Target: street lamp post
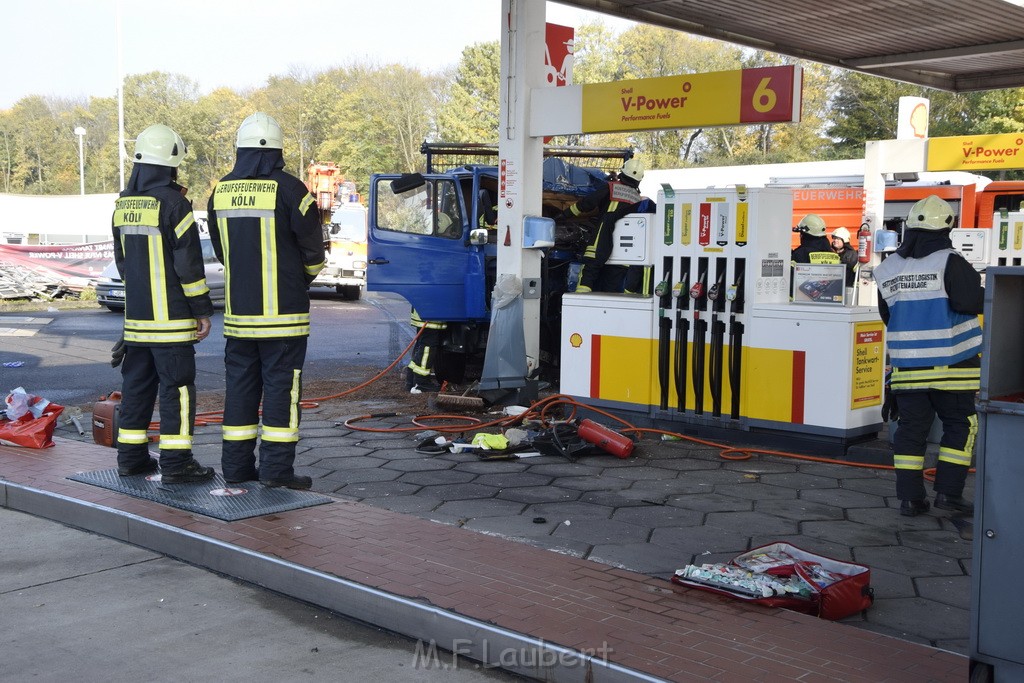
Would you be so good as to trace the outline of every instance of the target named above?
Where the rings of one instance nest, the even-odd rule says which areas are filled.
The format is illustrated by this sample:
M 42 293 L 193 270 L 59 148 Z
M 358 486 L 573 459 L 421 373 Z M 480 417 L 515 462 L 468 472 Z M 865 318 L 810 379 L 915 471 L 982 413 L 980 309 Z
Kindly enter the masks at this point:
M 84 137 L 86 133 L 86 128 L 79 126 L 74 129 L 74 134 L 78 136 L 79 140 L 79 159 L 80 181 L 80 194 L 85 195 L 84 169 L 84 154 L 83 145 Z

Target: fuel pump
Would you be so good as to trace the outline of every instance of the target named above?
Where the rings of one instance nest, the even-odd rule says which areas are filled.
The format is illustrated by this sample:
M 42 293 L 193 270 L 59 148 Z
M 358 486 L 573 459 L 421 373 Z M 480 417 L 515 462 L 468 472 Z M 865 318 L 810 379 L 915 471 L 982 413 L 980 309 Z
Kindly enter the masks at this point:
M 680 257 L 680 278 L 673 290 L 673 295 L 676 300 L 676 338 L 674 364 L 677 410 L 681 413 L 686 411 L 686 403 L 687 363 L 688 359 L 687 350 L 690 322 L 688 318 L 684 316 L 684 311 L 689 311 L 690 305 L 690 297 L 688 293 L 691 261 L 691 257 Z
M 709 386 L 712 403 L 712 415 L 719 418 L 722 413 L 722 359 L 724 347 L 725 323 L 718 315 L 725 312 L 726 294 L 725 290 L 727 259 L 717 257 L 715 282 L 708 291 L 708 298 L 711 303 L 710 349 L 708 367 Z
M 692 363 L 692 380 L 694 392 L 694 411 L 698 416 L 703 414 L 704 387 L 705 371 L 704 365 L 705 355 L 705 337 L 707 329 L 707 321 L 701 318 L 701 312 L 705 310 L 707 303 L 707 289 L 709 258 L 699 256 L 696 282 L 690 289 L 689 296 L 693 300 L 694 308 Z
M 662 410 L 668 410 L 668 404 L 670 377 L 670 349 L 672 322 L 670 315 L 672 300 L 672 257 L 666 256 L 663 260 L 663 277 L 655 289 L 655 294 L 659 300 L 658 370 L 660 397 L 660 406 Z
M 744 325 L 742 321 L 737 320 L 737 316 L 743 314 L 744 302 L 744 276 L 746 264 L 746 259 L 735 259 L 735 282 L 728 288 L 727 297 L 730 303 L 729 344 L 729 354 L 728 367 L 731 398 L 730 417 L 735 420 L 740 418 L 740 405 L 742 373 L 743 337 Z

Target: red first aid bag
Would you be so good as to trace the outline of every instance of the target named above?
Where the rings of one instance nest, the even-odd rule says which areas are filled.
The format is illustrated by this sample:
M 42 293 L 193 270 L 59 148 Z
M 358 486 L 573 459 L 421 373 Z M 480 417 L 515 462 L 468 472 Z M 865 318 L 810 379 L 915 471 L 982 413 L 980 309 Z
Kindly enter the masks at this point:
M 33 448 L 44 448 L 53 446 L 52 436 L 58 419 L 65 407 L 53 403 L 49 403 L 40 417 L 35 418 L 29 413 L 16 420 L 0 419 L 0 444 Z
M 830 620 L 838 620 L 866 609 L 873 603 L 873 591 L 870 585 L 870 568 L 864 565 L 837 560 L 809 552 L 787 543 L 778 542 L 758 547 L 734 558 L 726 565 L 705 565 L 710 569 L 678 570 L 671 579 L 674 583 L 761 605 L 786 608 Z M 775 577 L 802 587 L 801 593 L 780 593 L 769 595 L 770 589 L 752 588 L 753 583 L 730 579 L 743 575 Z

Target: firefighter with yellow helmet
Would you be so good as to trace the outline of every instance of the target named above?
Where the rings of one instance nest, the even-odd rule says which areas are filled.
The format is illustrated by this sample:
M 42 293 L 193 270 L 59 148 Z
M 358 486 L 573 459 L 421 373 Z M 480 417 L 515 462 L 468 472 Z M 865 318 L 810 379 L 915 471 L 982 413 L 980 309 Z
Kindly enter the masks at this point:
M 185 189 L 177 183 L 177 169 L 187 150 L 183 139 L 167 125 L 155 124 L 138 134 L 134 151 L 135 162 L 127 186 L 116 201 L 112 221 L 115 264 L 125 284 L 126 293 L 123 341 L 114 348 L 114 367 L 121 363 L 123 382 L 117 445 L 118 474 L 126 477 L 154 472 L 159 464 L 163 483 L 172 484 L 208 480 L 215 471 L 198 463 L 191 454 L 195 408 L 195 344 L 209 335 L 213 310 L 206 281 L 199 233 Z M 147 431 L 157 398 L 160 405 L 159 463 L 149 456 Z
M 258 480 L 268 487 L 311 488 L 311 478 L 295 474 L 293 466 L 299 434 L 301 379 L 310 328 L 310 305 L 307 287 L 326 264 L 321 225 L 314 199 L 300 180 L 284 171 L 282 130 L 275 119 L 260 111 L 246 118 L 238 129 L 234 169 L 217 184 L 207 205 L 212 245 L 225 270 L 225 314 L 224 318 L 226 390 L 222 435 L 222 464 L 225 480 L 230 483 Z M 258 469 L 256 461 L 257 435 L 260 439 Z
M 974 402 L 980 383 L 980 356 L 982 337 L 978 316 L 983 310 L 984 292 L 979 275 L 963 256 L 953 249 L 949 234 L 956 221 L 951 205 L 933 194 L 913 205 L 907 219 L 904 239 L 898 250 L 874 269 L 873 276 L 880 292 L 879 312 L 887 327 L 887 347 L 893 369 L 890 386 L 900 416 L 893 441 L 897 496 L 901 499 L 900 514 L 913 517 L 930 509 L 923 480 L 927 436 L 937 414 L 943 429 L 933 489 L 937 508 L 964 513 L 973 512 L 973 504 L 962 497 L 978 425 Z
M 583 261 L 575 291 L 581 293 L 596 291 L 622 291 L 625 268 L 617 267 L 612 278 L 606 270 L 605 265 L 614 246 L 613 235 L 615 224 L 622 217 L 632 212 L 636 204 L 642 200 L 638 189 L 646 168 L 638 158 L 627 159 L 615 180 L 610 180 L 563 211 L 560 218 L 569 219 L 592 215 L 597 216 L 597 226 L 584 252 Z
M 826 222 L 816 214 L 808 214 L 801 219 L 793 231 L 800 233 L 800 245 L 791 251 L 791 259 L 794 264 L 837 264 L 841 262 L 839 257 L 833 250 L 829 240 L 826 236 Z

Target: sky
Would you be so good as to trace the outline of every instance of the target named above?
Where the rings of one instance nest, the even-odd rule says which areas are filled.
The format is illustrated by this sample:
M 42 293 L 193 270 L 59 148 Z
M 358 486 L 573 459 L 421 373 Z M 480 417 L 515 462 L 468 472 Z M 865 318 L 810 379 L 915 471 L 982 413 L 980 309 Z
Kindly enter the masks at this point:
M 7 109 L 28 94 L 78 99 L 115 96 L 117 87 L 116 7 L 121 11 L 122 69 L 125 75 L 160 71 L 181 74 L 197 82 L 203 95 L 222 85 L 238 90 L 262 86 L 269 76 L 318 71 L 355 62 L 382 64 L 398 62 L 430 72 L 457 63 L 464 46 L 499 39 L 501 0 L 324 0 L 291 4 L 277 0 L 177 0 L 168 3 L 149 0 L 24 0 L 4 4 L 4 57 L 0 69 L 0 109 Z M 619 32 L 632 24 L 625 21 L 548 1 L 547 21 L 568 26 L 600 21 Z

